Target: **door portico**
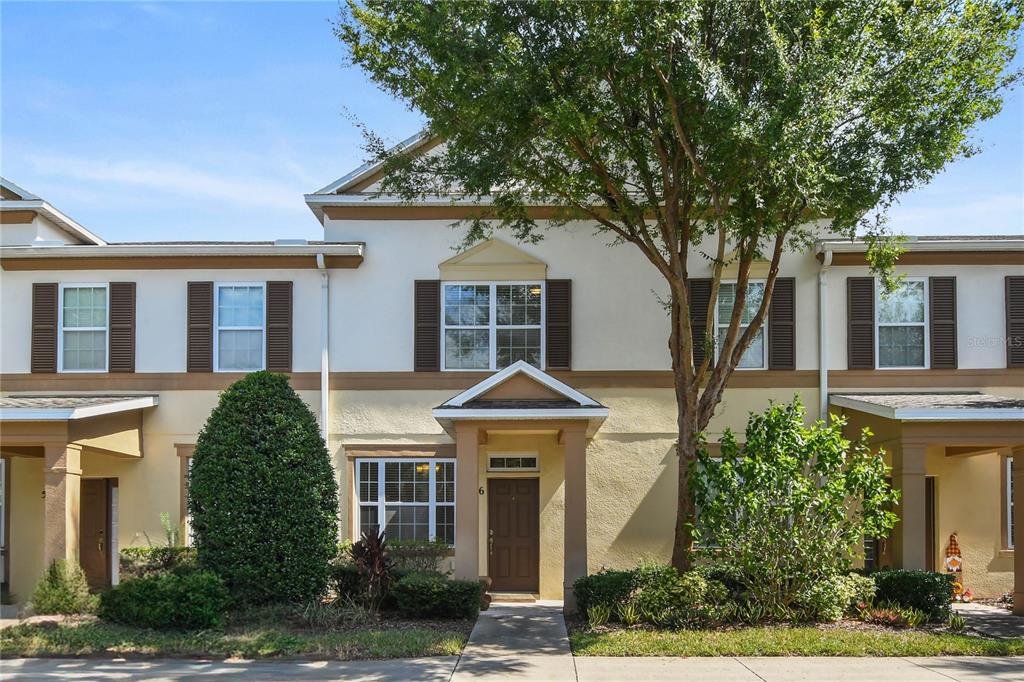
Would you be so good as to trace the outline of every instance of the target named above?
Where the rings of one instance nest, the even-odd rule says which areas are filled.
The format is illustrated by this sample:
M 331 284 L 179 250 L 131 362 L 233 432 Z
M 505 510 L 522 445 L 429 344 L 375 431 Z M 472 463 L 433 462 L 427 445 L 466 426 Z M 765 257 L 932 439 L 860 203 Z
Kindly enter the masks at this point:
M 517 363 L 434 409 L 434 416 L 455 439 L 457 465 L 455 575 L 471 580 L 484 576 L 488 569 L 486 498 L 490 478 L 504 478 L 508 474 L 488 472 L 486 453 L 502 448 L 504 443 L 528 443 L 539 452 L 541 500 L 551 507 L 541 511 L 541 555 L 555 553 L 561 557 L 560 595 L 567 610 L 573 609 L 572 582 L 587 573 L 587 539 L 586 452 L 587 442 L 607 416 L 608 408 L 526 363 Z M 540 568 L 542 594 L 555 578 L 543 564 Z M 562 501 L 560 518 L 553 517 L 557 497 Z

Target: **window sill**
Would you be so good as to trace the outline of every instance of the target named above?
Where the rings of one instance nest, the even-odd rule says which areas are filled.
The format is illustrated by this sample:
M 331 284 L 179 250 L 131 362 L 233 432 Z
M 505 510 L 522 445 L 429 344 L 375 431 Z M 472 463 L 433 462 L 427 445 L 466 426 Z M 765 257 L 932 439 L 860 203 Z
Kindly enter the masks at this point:
M 1013 548 L 1003 548 L 998 551 L 998 558 L 1014 558 L 1015 553 Z

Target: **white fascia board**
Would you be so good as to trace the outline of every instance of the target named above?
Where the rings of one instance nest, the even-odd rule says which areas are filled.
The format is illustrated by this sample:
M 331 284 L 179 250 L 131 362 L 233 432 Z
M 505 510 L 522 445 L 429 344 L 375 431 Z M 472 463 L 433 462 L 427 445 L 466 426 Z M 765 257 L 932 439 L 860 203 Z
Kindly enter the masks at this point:
M 22 198 L 22 200 L 37 200 L 41 198 L 28 191 L 6 178 L 0 177 L 0 186 L 16 194 Z
M 142 397 L 99 405 L 70 408 L 0 408 L 0 421 L 60 421 L 73 420 L 157 406 L 159 402 L 158 396 L 142 396 Z
M 364 164 L 326 186 L 316 191 L 313 195 L 335 194 L 344 190 L 380 169 L 382 162 L 370 162 Z M 395 154 L 413 152 L 430 139 L 425 131 L 420 131 L 399 143 L 390 151 Z
M 599 406 L 599 403 L 523 360 L 520 360 L 475 385 L 445 402 L 441 407 L 460 407 L 476 397 L 485 393 L 518 374 L 524 374 L 551 390 L 577 402 L 582 406 Z
M 847 408 L 893 420 L 904 421 L 933 421 L 942 422 L 965 421 L 1024 421 L 1024 409 L 1008 408 L 895 408 L 853 398 L 846 396 L 832 396 L 829 401 L 832 406 Z
M 910 238 L 901 245 L 910 252 L 961 251 L 985 252 L 992 251 L 1024 251 L 1024 238 L 984 239 L 945 239 L 939 240 L 922 237 L 918 238 Z M 862 241 L 838 240 L 821 240 L 816 243 L 816 253 L 831 251 L 835 253 L 861 253 L 867 251 L 867 243 Z
M 226 243 L 222 244 L 140 244 L 41 246 L 12 246 L 0 247 L 0 253 L 3 257 L 38 258 L 58 256 L 94 257 L 143 257 L 209 255 L 240 256 L 314 256 L 318 254 L 352 256 L 363 256 L 365 244 L 360 243 L 292 245 Z
M 7 200 L 0 202 L 0 210 L 33 210 L 47 218 L 69 233 L 82 239 L 92 245 L 106 245 L 107 242 L 78 223 L 60 211 L 44 200 L 38 199 L 15 201 Z
M 469 419 L 534 420 L 587 419 L 605 419 L 609 413 L 607 408 L 556 408 L 512 409 L 495 409 L 479 408 L 475 409 L 447 408 L 434 408 L 432 414 L 435 419 L 465 420 Z

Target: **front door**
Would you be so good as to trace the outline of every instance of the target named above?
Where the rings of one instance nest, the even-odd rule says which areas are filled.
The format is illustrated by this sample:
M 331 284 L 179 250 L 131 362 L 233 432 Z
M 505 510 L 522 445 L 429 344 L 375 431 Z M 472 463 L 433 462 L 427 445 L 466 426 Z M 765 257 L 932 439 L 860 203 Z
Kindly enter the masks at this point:
M 110 485 L 108 479 L 82 479 L 81 484 L 80 513 L 80 563 L 90 587 L 95 590 L 106 589 L 111 585 L 110 566 Z
M 489 479 L 488 512 L 488 572 L 494 591 L 519 591 L 538 592 L 539 586 L 539 479 Z

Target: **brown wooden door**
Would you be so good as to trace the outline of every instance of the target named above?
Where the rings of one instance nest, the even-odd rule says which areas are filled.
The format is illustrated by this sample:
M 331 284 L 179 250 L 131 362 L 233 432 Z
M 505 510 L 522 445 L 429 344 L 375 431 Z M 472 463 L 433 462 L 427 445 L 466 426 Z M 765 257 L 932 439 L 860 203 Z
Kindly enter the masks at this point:
M 539 588 L 539 488 L 538 479 L 510 479 L 489 479 L 488 512 L 488 573 L 492 580 L 492 591 L 525 591 L 536 592 Z
M 82 479 L 81 484 L 80 525 L 80 562 L 90 587 L 95 590 L 108 588 L 111 582 L 110 569 L 110 508 L 109 483 L 107 479 Z

